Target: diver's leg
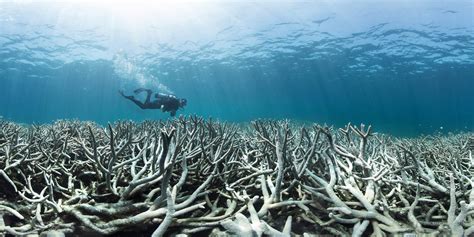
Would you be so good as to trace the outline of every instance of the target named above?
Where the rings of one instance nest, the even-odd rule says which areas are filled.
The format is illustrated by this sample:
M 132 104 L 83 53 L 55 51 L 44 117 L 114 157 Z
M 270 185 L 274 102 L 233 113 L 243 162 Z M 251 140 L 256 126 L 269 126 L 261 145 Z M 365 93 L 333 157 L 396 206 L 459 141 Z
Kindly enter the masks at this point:
M 142 109 L 147 109 L 147 108 L 144 103 L 143 103 L 140 101 L 136 99 L 132 96 L 130 96 L 126 98 L 130 100 L 133 102 Z
M 123 91 L 118 92 L 125 98 L 128 99 L 133 102 L 142 109 L 146 109 L 146 108 L 145 104 L 138 100 L 133 96 L 126 96 L 123 92 Z
M 146 101 L 145 99 L 145 104 L 150 104 L 151 100 L 150 102 L 152 91 L 150 90 L 146 90 L 147 94 Z
M 134 90 L 134 93 L 140 93 L 144 91 L 147 91 L 148 93 L 152 93 L 151 89 L 141 88 L 137 88 L 139 89 Z

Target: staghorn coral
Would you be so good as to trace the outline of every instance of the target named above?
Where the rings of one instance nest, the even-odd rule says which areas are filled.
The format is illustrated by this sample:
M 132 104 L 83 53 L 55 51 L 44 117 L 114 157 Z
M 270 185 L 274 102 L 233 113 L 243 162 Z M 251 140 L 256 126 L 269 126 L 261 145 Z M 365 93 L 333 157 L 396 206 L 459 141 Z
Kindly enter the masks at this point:
M 204 234 L 251 236 L 280 236 L 321 234 L 367 236 L 383 236 L 413 233 L 430 235 L 467 236 L 474 234 L 474 180 L 473 135 L 427 136 L 415 139 L 398 139 L 372 132 L 370 127 L 349 125 L 338 130 L 318 125 L 307 127 L 293 125 L 288 121 L 254 121 L 248 128 L 194 117 L 181 117 L 171 121 L 118 122 L 105 128 L 90 122 L 59 121 L 51 125 L 22 126 L 0 119 L 0 235 L 82 235 L 119 235 L 132 232 L 155 236 L 182 234 Z

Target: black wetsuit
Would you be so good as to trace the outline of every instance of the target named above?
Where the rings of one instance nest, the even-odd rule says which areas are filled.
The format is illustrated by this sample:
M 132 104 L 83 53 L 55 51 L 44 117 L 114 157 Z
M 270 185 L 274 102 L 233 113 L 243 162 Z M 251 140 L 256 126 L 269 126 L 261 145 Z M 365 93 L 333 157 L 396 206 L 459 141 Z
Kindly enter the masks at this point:
M 136 93 L 147 92 L 147 97 L 146 95 L 145 103 L 137 99 L 132 95 L 127 97 L 121 90 L 120 94 L 124 97 L 132 101 L 142 109 L 160 109 L 164 112 L 170 112 L 170 115 L 173 116 L 175 115 L 177 110 L 185 105 L 185 102 L 183 105 L 183 99 L 179 100 L 176 96 L 166 94 L 158 93 L 155 94 L 155 100 L 151 101 L 152 90 L 140 88 L 134 91 Z

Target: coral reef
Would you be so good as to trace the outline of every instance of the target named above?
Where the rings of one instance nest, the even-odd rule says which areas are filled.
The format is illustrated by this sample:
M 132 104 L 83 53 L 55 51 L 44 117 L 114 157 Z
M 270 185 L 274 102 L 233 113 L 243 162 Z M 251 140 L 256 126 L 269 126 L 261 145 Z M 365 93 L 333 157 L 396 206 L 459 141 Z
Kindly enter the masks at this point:
M 445 136 L 426 136 L 414 139 L 402 139 L 373 133 L 370 126 L 347 126 L 340 129 L 317 125 L 304 127 L 293 125 L 288 121 L 255 121 L 249 126 L 239 126 L 193 117 L 181 117 L 170 121 L 118 122 L 105 128 L 90 122 L 61 121 L 48 125 L 23 126 L 0 119 L 0 235 L 82 236 L 121 235 L 133 233 L 138 236 L 203 235 L 226 236 L 285 236 L 323 234 L 346 236 L 388 236 L 415 233 L 420 235 L 469 236 L 474 234 L 474 135 L 469 133 Z

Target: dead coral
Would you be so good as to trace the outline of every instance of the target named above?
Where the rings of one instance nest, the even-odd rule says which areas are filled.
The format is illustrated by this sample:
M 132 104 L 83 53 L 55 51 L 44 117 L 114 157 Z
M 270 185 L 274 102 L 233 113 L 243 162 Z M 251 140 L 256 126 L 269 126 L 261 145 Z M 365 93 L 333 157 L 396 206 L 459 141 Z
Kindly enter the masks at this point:
M 448 137 L 428 136 L 417 139 L 397 139 L 373 133 L 371 127 L 350 125 L 338 130 L 316 125 L 309 127 L 298 127 L 286 121 L 256 121 L 244 129 L 231 124 L 209 121 L 196 117 L 181 118 L 170 121 L 149 121 L 138 124 L 131 122 L 119 122 L 105 128 L 89 122 L 59 121 L 53 124 L 27 127 L 0 120 L 0 234 L 23 235 L 53 233 L 58 236 L 85 231 L 99 235 L 109 235 L 130 231 L 148 233 L 155 237 L 171 234 L 224 233 L 246 236 L 284 236 L 319 233 L 385 236 L 392 234 L 413 233 L 433 235 L 443 233 L 455 236 L 468 236 L 474 234 L 474 159 L 472 155 L 473 134 L 452 135 Z

